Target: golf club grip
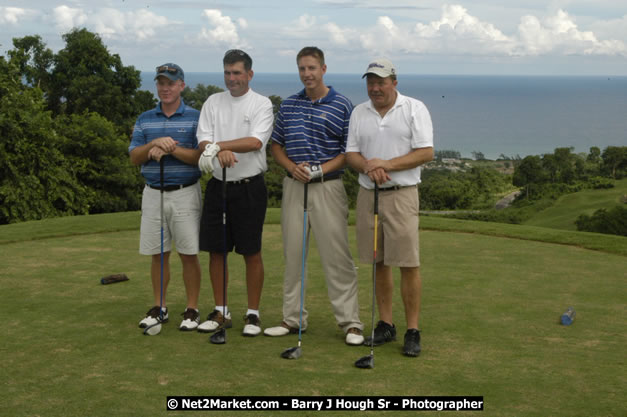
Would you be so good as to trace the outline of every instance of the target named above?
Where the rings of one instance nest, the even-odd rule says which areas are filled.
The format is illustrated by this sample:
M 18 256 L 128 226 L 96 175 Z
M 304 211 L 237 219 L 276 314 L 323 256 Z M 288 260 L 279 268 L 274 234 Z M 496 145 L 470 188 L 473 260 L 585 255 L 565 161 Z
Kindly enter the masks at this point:
M 304 197 L 303 206 L 305 211 L 307 210 L 308 200 L 308 183 L 304 183 Z
M 165 158 L 166 157 L 162 156 L 159 162 L 160 168 L 160 181 L 161 193 L 163 193 L 164 181 L 164 162 Z
M 374 214 L 377 215 L 378 215 L 379 194 L 379 188 L 377 183 L 375 181 L 374 186 Z

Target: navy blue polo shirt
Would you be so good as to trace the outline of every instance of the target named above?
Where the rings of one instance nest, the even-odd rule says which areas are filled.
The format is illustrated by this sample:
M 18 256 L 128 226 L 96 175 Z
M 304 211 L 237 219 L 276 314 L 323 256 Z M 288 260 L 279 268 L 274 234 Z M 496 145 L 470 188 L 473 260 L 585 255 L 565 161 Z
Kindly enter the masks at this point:
M 146 144 L 160 137 L 169 136 L 180 143 L 176 146 L 180 146 L 190 149 L 198 149 L 196 134 L 200 112 L 195 109 L 184 104 L 182 98 L 180 105 L 174 114 L 168 117 L 161 111 L 161 102 L 153 109 L 142 113 L 138 118 L 134 127 L 131 143 L 129 147 L 129 152 L 135 148 Z M 199 179 L 202 174 L 196 165 L 189 165 L 171 156 L 166 156 L 164 166 L 164 185 L 177 185 L 193 183 Z M 141 172 L 148 185 L 159 186 L 160 182 L 160 171 L 159 162 L 150 160 L 141 166 Z
M 283 101 L 276 119 L 271 139 L 284 147 L 288 157 L 297 164 L 304 162 L 311 164 L 322 164 L 345 152 L 350 117 L 353 107 L 349 99 L 329 87 L 329 91 L 326 96 L 314 102 L 305 95 L 305 89 Z

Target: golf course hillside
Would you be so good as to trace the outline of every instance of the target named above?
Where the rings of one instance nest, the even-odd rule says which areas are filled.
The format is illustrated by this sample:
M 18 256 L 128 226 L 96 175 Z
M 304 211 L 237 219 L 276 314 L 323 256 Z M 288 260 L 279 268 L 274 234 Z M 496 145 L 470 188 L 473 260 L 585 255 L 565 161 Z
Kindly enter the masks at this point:
M 617 205 L 624 204 L 627 197 L 627 178 L 613 182 L 616 187 L 607 189 L 597 190 L 588 189 L 574 193 L 562 196 L 550 207 L 537 213 L 531 218 L 523 223 L 526 225 L 537 226 L 569 230 L 577 230 L 575 222 L 579 216 L 583 214 L 590 216 L 597 210 L 602 208 L 609 209 Z
M 211 415 L 205 412 L 166 412 L 166 397 L 177 395 L 231 396 L 483 396 L 485 416 L 624 416 L 625 370 L 625 294 L 627 290 L 627 238 L 622 237 L 545 228 L 425 217 L 421 223 L 421 254 L 423 281 L 422 327 L 423 351 L 417 359 L 401 356 L 401 340 L 375 348 L 375 367 L 369 370 L 357 369 L 352 363 L 370 352 L 370 348 L 346 346 L 342 332 L 334 322 L 314 239 L 309 252 L 306 304 L 310 323 L 302 341 L 302 358 L 290 361 L 280 358 L 281 352 L 297 343 L 297 334 L 279 338 L 241 336 L 246 300 L 243 260 L 237 255 L 229 259 L 229 306 L 233 314 L 233 328 L 228 330 L 226 345 L 211 345 L 206 334 L 178 331 L 185 298 L 179 259 L 172 258 L 172 278 L 168 292 L 170 320 L 156 337 L 144 336 L 137 324 L 151 305 L 148 258 L 138 255 L 139 212 L 60 218 L 0 226 L 0 275 L 3 333 L 2 353 L 4 388 L 0 393 L 0 416 L 138 416 Z M 276 326 L 282 319 L 283 260 L 280 225 L 271 222 L 265 225 L 263 254 L 266 274 L 261 310 L 262 327 Z M 360 318 L 370 332 L 371 298 L 371 265 L 358 263 Z M 203 318 L 214 308 L 207 271 L 208 255 L 201 254 L 203 277 L 200 313 Z M 394 302 L 396 324 L 403 335 L 402 303 L 397 285 Z M 129 281 L 101 286 L 100 278 L 113 273 L 125 273 Z M 571 305 L 577 313 L 572 326 L 559 325 L 560 315 Z M 228 412 L 236 416 L 270 416 L 269 412 Z M 315 412 L 280 412 L 286 416 L 320 416 Z M 348 237 L 356 260 L 355 232 L 351 225 Z M 269 220 L 278 217 L 278 210 L 269 211 Z M 363 415 L 357 411 L 340 415 Z

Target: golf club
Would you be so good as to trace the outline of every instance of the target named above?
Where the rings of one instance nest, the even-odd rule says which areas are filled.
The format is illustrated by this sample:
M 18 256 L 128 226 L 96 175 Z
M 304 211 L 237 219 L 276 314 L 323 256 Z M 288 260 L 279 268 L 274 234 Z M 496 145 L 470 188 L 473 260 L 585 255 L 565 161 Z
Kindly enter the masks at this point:
M 374 368 L 374 331 L 375 315 L 376 281 L 376 266 L 377 244 L 378 211 L 378 186 L 375 180 L 374 187 L 374 237 L 372 269 L 372 315 L 371 324 L 372 330 L 370 347 L 371 345 L 371 350 L 370 355 L 362 357 L 355 362 L 356 367 L 364 369 L 370 369 Z
M 222 310 L 223 318 L 223 322 L 219 329 L 210 337 L 210 342 L 214 344 L 226 344 L 226 329 L 225 325 L 226 321 L 226 308 L 227 304 L 226 295 L 227 257 L 227 246 L 226 213 L 227 186 L 226 175 L 226 166 L 224 166 L 222 172 L 222 188 L 223 210 L 223 264 L 223 312 Z
M 306 259 L 307 228 L 307 199 L 308 183 L 304 183 L 304 201 L 303 205 L 304 209 L 303 232 L 302 253 L 301 283 L 300 296 L 300 315 L 299 322 L 298 345 L 297 347 L 292 347 L 287 349 L 281 353 L 281 357 L 285 359 L 298 359 L 302 354 L 301 343 L 302 345 L 302 323 L 304 300 L 305 271 Z
M 160 249 L 160 302 L 159 317 L 156 324 L 148 326 L 144 329 L 144 334 L 152 336 L 159 334 L 162 328 L 163 312 L 162 308 L 163 306 L 163 286 L 164 264 L 164 186 L 164 163 L 165 157 L 161 156 L 160 162 L 160 238 L 161 242 Z

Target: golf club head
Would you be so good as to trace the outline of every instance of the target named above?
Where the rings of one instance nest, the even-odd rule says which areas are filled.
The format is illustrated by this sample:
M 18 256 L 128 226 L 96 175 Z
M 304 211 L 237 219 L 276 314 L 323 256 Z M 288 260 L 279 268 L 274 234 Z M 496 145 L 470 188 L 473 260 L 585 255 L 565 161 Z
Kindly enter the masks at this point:
M 355 364 L 356 367 L 362 369 L 373 369 L 374 367 L 374 359 L 373 355 L 369 355 L 361 358 L 356 361 Z
M 281 353 L 281 357 L 285 359 L 297 359 L 301 357 L 302 353 L 302 351 L 300 347 L 294 347 L 287 349 Z
M 152 336 L 157 335 L 160 333 L 162 328 L 162 324 L 158 322 L 158 323 L 148 326 L 144 329 L 143 334 L 146 335 Z
M 225 344 L 226 342 L 226 330 L 223 328 L 219 328 L 214 334 L 210 336 L 209 341 L 214 344 Z

